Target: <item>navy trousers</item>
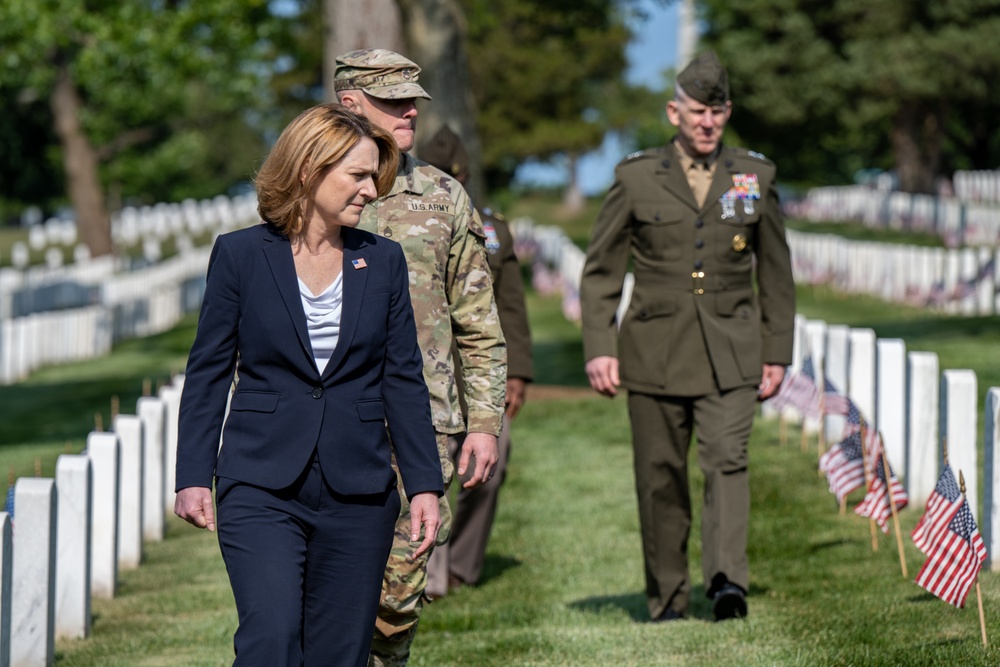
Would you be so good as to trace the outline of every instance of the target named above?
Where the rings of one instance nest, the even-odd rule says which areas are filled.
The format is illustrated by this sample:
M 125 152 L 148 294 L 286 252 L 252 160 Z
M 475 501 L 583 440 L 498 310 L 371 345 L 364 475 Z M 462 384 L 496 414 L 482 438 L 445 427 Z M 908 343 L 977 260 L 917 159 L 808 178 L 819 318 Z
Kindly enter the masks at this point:
M 220 546 L 234 594 L 240 624 L 234 636 L 235 666 L 291 667 L 367 666 L 386 562 L 401 504 L 395 486 L 383 493 L 365 496 L 345 496 L 334 492 L 324 480 L 316 457 L 292 487 L 274 491 L 223 478 L 217 478 L 217 521 Z

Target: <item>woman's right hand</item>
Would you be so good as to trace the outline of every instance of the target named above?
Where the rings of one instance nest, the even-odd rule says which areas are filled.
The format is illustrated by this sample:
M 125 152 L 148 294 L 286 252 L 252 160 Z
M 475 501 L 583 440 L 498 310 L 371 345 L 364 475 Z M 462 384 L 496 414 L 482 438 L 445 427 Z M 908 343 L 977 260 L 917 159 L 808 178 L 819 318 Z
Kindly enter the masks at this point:
M 215 520 L 212 493 L 211 489 L 207 487 L 188 487 L 177 491 L 174 508 L 175 514 L 191 524 L 199 528 L 206 528 L 211 531 L 215 531 Z

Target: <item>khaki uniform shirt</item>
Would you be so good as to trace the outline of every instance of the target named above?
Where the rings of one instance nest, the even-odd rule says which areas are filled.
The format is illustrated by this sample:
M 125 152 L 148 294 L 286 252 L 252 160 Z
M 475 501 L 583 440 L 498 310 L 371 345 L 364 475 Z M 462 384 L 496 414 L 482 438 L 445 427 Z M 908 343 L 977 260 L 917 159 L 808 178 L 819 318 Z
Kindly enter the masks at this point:
M 484 230 L 466 192 L 456 180 L 437 169 L 403 153 L 394 185 L 387 196 L 369 204 L 362 214 L 360 228 L 397 241 L 402 245 L 408 266 L 411 297 L 435 429 L 442 433 L 483 432 L 498 435 L 501 429 L 506 385 L 506 345 L 500 327 L 489 268 L 484 251 Z M 464 422 L 459 402 L 451 351 L 454 341 L 461 356 L 466 401 L 469 407 L 468 424 Z
M 704 201 L 698 204 L 686 177 L 678 149 L 673 144 L 631 155 L 616 167 L 616 176 L 593 229 L 581 282 L 581 301 L 585 359 L 606 355 L 618 356 L 621 382 L 627 390 L 657 395 L 696 396 L 760 383 L 763 363 L 788 365 L 791 361 L 795 305 L 791 262 L 775 185 L 775 165 L 760 154 L 722 146 L 716 159 L 715 172 Z M 631 264 L 635 277 L 634 290 L 619 331 L 615 319 L 625 274 Z
M 696 204 L 700 207 L 704 205 L 707 194 L 714 176 L 718 151 L 708 158 L 701 160 L 696 160 L 687 154 L 680 145 L 674 144 L 678 154 L 678 158 L 685 174 L 689 185 L 695 197 Z

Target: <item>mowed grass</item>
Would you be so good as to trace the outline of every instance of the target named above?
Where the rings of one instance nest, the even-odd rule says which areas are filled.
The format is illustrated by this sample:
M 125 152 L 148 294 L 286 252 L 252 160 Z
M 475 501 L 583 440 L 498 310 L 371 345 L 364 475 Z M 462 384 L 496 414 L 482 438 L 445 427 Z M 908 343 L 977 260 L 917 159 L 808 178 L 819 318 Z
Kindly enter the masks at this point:
M 981 646 L 974 590 L 965 609 L 958 610 L 925 593 L 912 580 L 924 560 L 907 536 L 919 517 L 917 508 L 901 513 L 909 578 L 902 577 L 894 537 L 879 534 L 878 551 L 873 553 L 868 523 L 849 512 L 844 517 L 816 471 L 816 448 L 802 453 L 794 427 L 782 444 L 777 422 L 758 419 L 751 441 L 752 515 L 750 617 L 744 621 L 713 624 L 700 573 L 699 511 L 703 480 L 691 459 L 695 518 L 691 542 L 692 608 L 689 620 L 663 625 L 648 624 L 625 399 L 610 400 L 569 391 L 566 398 L 535 398 L 555 395 L 542 385 L 584 386 L 578 327 L 561 319 L 559 299 L 529 295 L 539 381 L 514 427 L 512 458 L 481 585 L 462 589 L 426 608 L 410 665 L 583 665 L 1000 665 L 1000 650 Z M 141 568 L 123 573 L 115 600 L 95 600 L 93 634 L 89 639 L 57 642 L 57 666 L 230 665 L 236 616 L 215 537 L 172 518 L 165 542 L 148 544 Z M 38 456 L 47 475 L 67 441 L 81 445 L 97 410 L 107 413 L 110 396 L 119 394 L 123 412 L 130 411 L 146 377 L 160 383 L 180 369 L 193 333 L 193 319 L 169 334 L 123 345 L 109 359 L 44 371 L 22 385 L 0 389 L 0 415 L 7 430 L 0 445 L 0 466 L 16 460 L 22 475 Z M 945 318 L 818 289 L 800 289 L 800 310 L 812 318 L 874 328 L 880 336 L 899 335 L 914 349 L 938 351 L 945 367 L 968 367 L 978 371 L 981 387 L 996 373 L 997 331 L 989 319 Z M 990 641 L 1000 633 L 1000 579 L 988 572 L 981 579 Z

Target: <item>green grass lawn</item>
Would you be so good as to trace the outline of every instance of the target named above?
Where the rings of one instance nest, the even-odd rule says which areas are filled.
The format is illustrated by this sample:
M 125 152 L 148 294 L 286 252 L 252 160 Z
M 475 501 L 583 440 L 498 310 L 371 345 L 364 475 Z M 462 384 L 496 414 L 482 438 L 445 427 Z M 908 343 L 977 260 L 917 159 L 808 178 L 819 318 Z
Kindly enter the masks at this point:
M 1000 665 L 1000 648 L 982 648 L 973 591 L 966 609 L 957 610 L 924 592 L 912 581 L 924 560 L 907 536 L 920 515 L 916 508 L 901 513 L 909 578 L 901 575 L 894 538 L 880 535 L 878 552 L 872 552 L 868 523 L 850 513 L 842 518 L 816 467 L 816 451 L 801 452 L 794 428 L 782 445 L 776 421 L 757 420 L 751 443 L 752 516 L 750 614 L 748 620 L 713 624 L 700 576 L 697 508 L 690 546 L 693 593 L 690 620 L 662 625 L 647 624 L 626 401 L 584 396 L 533 400 L 530 387 L 528 401 L 514 427 L 512 457 L 482 583 L 433 603 L 425 612 L 410 665 L 560 665 L 604 667 L 610 665 L 876 665 Z M 147 545 L 142 567 L 123 573 L 115 600 L 95 600 L 93 634 L 86 640 L 57 642 L 58 667 L 209 666 L 230 664 L 236 617 L 215 536 L 171 519 L 165 541 Z M 131 411 L 146 379 L 156 386 L 181 369 L 195 326 L 191 317 L 171 333 L 122 345 L 107 359 L 42 371 L 20 385 L 0 389 L 0 466 L 30 475 L 37 457 L 48 476 L 59 452 L 80 449 L 98 411 L 107 425 L 111 395 L 118 395 L 123 413 Z M 909 348 L 939 352 L 942 368 L 973 368 L 979 376 L 981 392 L 998 378 L 1000 348 L 995 318 L 947 318 L 816 288 L 800 289 L 800 312 L 829 322 L 873 327 L 880 336 L 904 337 Z M 560 317 L 559 299 L 529 295 L 539 385 L 585 386 L 578 329 Z M 993 644 L 1000 638 L 1000 579 L 987 572 L 982 583 L 988 630 Z M 702 479 L 693 472 L 692 491 L 700 499 Z

